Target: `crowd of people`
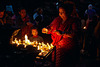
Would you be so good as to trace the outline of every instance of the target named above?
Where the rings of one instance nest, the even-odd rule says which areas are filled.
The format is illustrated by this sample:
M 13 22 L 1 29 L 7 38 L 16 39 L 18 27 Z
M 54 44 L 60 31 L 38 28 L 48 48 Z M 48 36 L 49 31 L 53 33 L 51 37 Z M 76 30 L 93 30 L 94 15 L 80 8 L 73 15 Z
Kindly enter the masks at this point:
M 93 5 L 91 4 L 88 5 L 88 9 L 86 10 L 84 10 L 84 18 L 81 18 L 77 10 L 76 11 L 76 6 L 74 2 L 70 1 L 67 1 L 63 2 L 62 0 L 57 3 L 57 9 L 53 10 L 52 8 L 52 10 L 57 13 L 55 13 L 54 16 L 52 16 L 49 14 L 47 9 L 50 7 L 44 8 L 42 8 L 38 7 L 34 12 L 33 16 L 31 18 L 28 14 L 27 11 L 24 7 L 20 7 L 17 12 L 18 12 L 18 15 L 15 14 L 13 10 L 13 6 L 10 4 L 5 6 L 1 5 L 0 8 L 0 48 L 7 46 L 7 43 L 8 45 L 13 32 L 19 29 L 21 30 L 16 34 L 15 38 L 16 37 L 23 40 L 26 33 L 31 41 L 36 40 L 40 42 L 43 42 L 44 40 L 44 43 L 49 42 L 56 46 L 56 51 L 53 51 L 52 56 L 52 62 L 54 62 L 56 67 L 65 67 L 69 65 L 69 67 L 71 66 L 70 63 L 75 63 L 75 61 L 79 59 L 80 53 L 80 49 L 83 54 L 84 51 L 88 51 L 88 55 L 91 56 L 95 57 L 99 57 L 100 39 L 100 22 L 99 17 L 97 14 L 95 9 L 93 9 Z M 56 57 L 54 56 L 55 54 L 56 56 Z M 71 61 L 73 60 L 74 62 Z M 1 46 L 2 45 L 4 46 Z

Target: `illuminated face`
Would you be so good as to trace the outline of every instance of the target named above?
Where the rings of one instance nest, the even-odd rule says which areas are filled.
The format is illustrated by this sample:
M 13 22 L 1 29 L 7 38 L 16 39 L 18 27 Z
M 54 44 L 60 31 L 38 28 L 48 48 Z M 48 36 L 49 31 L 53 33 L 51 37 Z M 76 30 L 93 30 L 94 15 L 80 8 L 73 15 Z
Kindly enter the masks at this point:
M 32 34 L 33 36 L 37 36 L 38 34 L 38 33 L 37 29 L 32 29 Z
M 66 20 L 67 16 L 65 11 L 61 6 L 59 9 L 59 16 L 64 20 Z
M 23 9 L 18 13 L 22 16 L 20 17 L 23 18 L 26 16 L 26 11 L 27 10 Z
M 0 18 L 3 18 L 4 14 L 4 11 L 0 12 Z

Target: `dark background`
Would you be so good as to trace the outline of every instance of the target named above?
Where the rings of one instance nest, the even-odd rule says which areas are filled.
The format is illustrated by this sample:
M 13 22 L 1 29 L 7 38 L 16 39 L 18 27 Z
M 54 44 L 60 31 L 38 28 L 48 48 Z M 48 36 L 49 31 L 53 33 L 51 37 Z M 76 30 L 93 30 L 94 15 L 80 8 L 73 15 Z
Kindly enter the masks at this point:
M 55 3 L 60 0 L 0 0 L 0 4 L 4 5 L 11 4 L 13 5 L 14 12 L 17 13 L 18 12 L 18 8 L 21 7 L 25 7 L 27 11 L 27 13 L 31 14 L 29 15 L 33 14 L 34 10 L 38 7 L 43 7 L 43 8 L 47 6 L 52 7 L 50 8 L 54 8 L 55 7 Z M 100 7 L 100 0 L 72 0 L 70 1 L 74 1 L 78 10 L 79 10 L 80 14 L 81 17 L 81 13 L 82 15 L 87 8 L 88 4 L 91 4 L 89 3 L 93 4 L 94 7 L 92 8 L 95 8 L 98 14 L 100 15 L 99 11 L 100 9 L 99 5 Z M 64 0 L 62 1 L 66 1 L 68 0 Z

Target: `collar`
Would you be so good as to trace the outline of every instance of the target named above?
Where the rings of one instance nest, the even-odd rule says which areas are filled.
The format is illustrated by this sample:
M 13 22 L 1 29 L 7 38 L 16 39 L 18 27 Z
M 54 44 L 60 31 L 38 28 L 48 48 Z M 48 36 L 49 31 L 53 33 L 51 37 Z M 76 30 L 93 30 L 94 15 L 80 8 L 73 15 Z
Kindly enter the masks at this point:
M 33 38 L 37 38 L 39 36 L 37 35 L 38 36 L 33 36 Z

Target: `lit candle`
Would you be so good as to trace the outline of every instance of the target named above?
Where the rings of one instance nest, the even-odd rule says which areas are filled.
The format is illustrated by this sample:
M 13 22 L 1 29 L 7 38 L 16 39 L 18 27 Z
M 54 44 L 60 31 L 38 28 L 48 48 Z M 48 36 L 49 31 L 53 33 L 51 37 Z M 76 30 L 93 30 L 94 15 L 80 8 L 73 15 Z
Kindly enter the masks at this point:
M 83 29 L 86 29 L 86 26 L 84 26 Z
M 47 43 L 48 49 L 51 49 L 50 45 L 48 44 L 50 43 Z
M 39 56 L 42 56 L 43 53 L 41 52 L 40 51 Z
M 21 39 L 19 39 L 18 43 L 21 44 Z
M 40 49 L 38 45 L 37 50 L 39 50 Z
M 36 45 L 37 47 L 38 43 L 36 40 Z

